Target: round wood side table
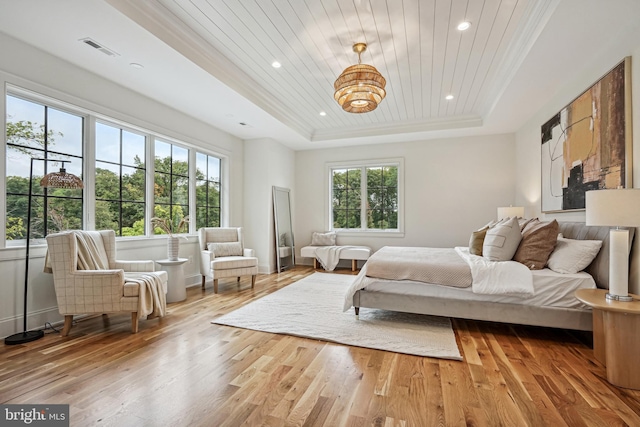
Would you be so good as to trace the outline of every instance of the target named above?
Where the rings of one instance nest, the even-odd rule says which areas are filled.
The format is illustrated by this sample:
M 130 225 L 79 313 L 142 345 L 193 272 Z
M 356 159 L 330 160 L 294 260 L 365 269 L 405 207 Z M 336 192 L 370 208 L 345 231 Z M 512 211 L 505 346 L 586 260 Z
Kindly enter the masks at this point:
M 638 364 L 638 358 L 640 354 L 640 296 L 631 294 L 633 301 L 629 302 L 611 301 L 605 299 L 606 289 L 581 289 L 575 292 L 576 298 L 593 308 L 593 337 L 595 358 L 606 367 L 607 379 L 610 383 L 620 387 L 640 390 L 640 368 Z

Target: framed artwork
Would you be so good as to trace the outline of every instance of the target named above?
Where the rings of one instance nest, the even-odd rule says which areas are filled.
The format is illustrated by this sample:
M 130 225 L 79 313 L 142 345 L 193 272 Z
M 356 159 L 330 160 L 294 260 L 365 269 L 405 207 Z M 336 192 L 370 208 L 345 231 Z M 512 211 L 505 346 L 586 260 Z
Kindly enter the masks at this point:
M 546 213 L 579 210 L 585 209 L 585 192 L 589 190 L 632 187 L 631 82 L 631 58 L 627 57 L 593 85 L 541 126 L 541 195 L 542 211 Z

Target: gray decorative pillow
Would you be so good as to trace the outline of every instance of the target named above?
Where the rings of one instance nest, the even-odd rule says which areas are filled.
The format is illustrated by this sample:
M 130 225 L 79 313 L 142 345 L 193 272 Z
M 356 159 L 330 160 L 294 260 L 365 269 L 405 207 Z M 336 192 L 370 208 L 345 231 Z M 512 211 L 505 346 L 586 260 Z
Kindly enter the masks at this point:
M 519 224 L 517 218 L 514 217 L 507 221 L 496 225 L 488 230 L 484 240 L 482 252 L 484 257 L 492 261 L 507 261 L 512 259 L 517 250 L 522 237 Z
M 336 232 L 329 232 L 323 233 L 313 232 L 311 246 L 336 246 Z
M 223 242 L 219 243 L 207 243 L 207 250 L 214 253 L 215 257 L 236 256 L 243 256 L 243 251 L 242 246 L 240 242 Z

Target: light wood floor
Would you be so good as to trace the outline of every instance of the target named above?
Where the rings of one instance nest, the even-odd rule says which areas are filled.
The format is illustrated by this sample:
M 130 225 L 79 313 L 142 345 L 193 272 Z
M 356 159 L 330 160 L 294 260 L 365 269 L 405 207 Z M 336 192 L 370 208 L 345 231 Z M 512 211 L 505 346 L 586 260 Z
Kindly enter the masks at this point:
M 43 339 L 22 346 L 0 347 L 0 403 L 67 403 L 71 405 L 71 426 L 288 426 L 426 426 L 546 426 L 621 425 L 640 426 L 640 392 L 616 388 L 607 383 L 603 366 L 593 360 L 593 352 L 577 335 L 565 331 L 482 322 L 454 320 L 454 327 L 464 362 L 417 357 L 215 325 L 209 320 L 313 273 L 312 268 L 300 267 L 282 274 L 260 276 L 253 291 L 247 278 L 242 280 L 239 292 L 234 280 L 221 282 L 220 294 L 214 295 L 209 281 L 205 290 L 189 288 L 187 301 L 170 305 L 166 319 L 141 321 L 139 334 L 130 334 L 130 315 L 110 315 L 107 321 L 99 316 L 78 321 L 66 339 L 52 332 Z

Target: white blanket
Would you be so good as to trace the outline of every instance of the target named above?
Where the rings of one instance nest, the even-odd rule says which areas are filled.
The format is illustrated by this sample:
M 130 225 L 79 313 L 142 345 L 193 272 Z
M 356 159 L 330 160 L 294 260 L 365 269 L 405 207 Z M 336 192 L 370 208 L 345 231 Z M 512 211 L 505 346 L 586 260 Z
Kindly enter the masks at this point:
M 500 261 L 502 262 L 491 261 L 481 256 L 473 255 L 469 253 L 468 247 L 456 247 L 456 252 L 468 263 L 471 270 L 473 279 L 472 284 L 472 292 L 479 294 L 507 295 L 527 297 L 534 294 L 532 274 L 528 268 L 519 262 L 511 261 Z
M 315 255 L 318 260 L 326 271 L 333 271 L 337 265 L 340 259 L 340 254 L 343 250 L 353 248 L 360 248 L 356 246 L 318 246 L 315 251 Z
M 138 314 L 138 319 L 149 319 L 157 317 L 164 317 L 166 313 L 166 296 L 164 292 L 160 278 L 155 274 L 132 272 L 125 272 L 125 281 L 138 283 L 139 287 Z

